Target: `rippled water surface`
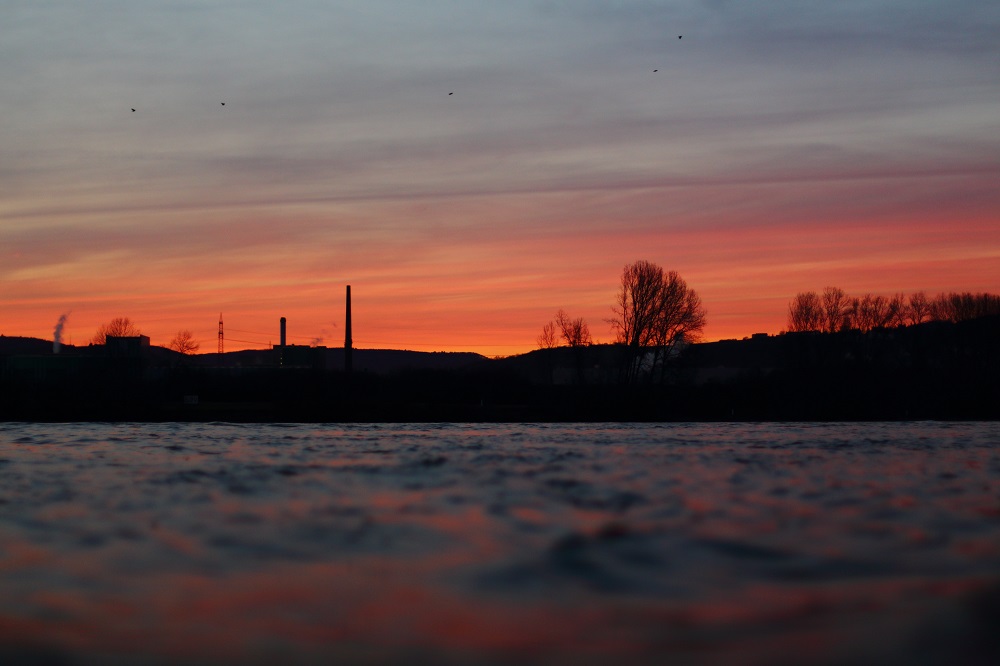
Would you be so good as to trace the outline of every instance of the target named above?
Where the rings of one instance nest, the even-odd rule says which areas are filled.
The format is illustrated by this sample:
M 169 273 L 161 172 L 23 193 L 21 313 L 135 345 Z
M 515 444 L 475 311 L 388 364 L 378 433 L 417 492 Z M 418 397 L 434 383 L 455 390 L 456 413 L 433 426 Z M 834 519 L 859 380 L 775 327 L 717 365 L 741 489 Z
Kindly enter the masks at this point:
M 803 663 L 1000 663 L 1000 423 L 893 423 L 887 424 L 427 425 L 0 424 L 0 663 L 333 663 Z

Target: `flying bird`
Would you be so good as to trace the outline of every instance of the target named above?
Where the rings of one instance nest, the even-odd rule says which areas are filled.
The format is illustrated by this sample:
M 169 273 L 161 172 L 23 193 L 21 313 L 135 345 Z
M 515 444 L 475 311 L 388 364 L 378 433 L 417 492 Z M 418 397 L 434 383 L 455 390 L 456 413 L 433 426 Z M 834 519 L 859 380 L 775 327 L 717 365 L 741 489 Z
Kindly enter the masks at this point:
M 682 39 L 682 35 L 680 35 L 679 34 L 678 39 Z
M 659 71 L 657 70 L 659 69 L 654 69 L 653 71 L 654 73 Z
M 221 105 L 224 106 L 225 106 L 225 102 L 221 102 Z
M 454 92 L 449 92 L 448 94 L 449 96 L 454 94 L 452 93 Z
M 131 111 L 134 112 L 137 110 L 135 108 L 131 108 Z

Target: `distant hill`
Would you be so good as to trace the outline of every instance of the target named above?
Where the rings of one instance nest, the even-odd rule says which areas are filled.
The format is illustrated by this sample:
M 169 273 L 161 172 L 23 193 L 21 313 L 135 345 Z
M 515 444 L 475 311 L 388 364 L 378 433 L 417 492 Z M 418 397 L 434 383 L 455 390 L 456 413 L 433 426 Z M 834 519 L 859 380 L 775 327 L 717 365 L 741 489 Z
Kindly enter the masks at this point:
M 410 370 L 460 370 L 488 363 L 488 358 L 475 353 L 459 352 L 422 352 L 403 350 L 369 349 L 353 349 L 352 354 L 352 363 L 354 371 L 384 375 Z M 192 366 L 208 368 L 213 367 L 267 367 L 279 364 L 279 348 L 260 350 L 246 350 L 217 354 L 201 354 L 188 357 L 187 362 Z M 330 371 L 342 371 L 345 366 L 345 352 L 343 348 L 290 346 L 286 348 L 280 364 L 289 367 L 307 367 Z
M 656 357 L 648 353 L 636 381 L 623 384 L 621 370 L 626 350 L 617 345 L 546 349 L 501 359 L 490 359 L 478 354 L 357 349 L 352 352 L 353 374 L 344 373 L 345 349 L 301 346 L 186 356 L 158 346 L 126 355 L 103 346 L 64 347 L 60 355 L 53 354 L 51 341 L 0 335 L 0 419 L 91 420 L 399 421 L 527 421 L 596 420 L 600 421 L 1000 419 L 1000 317 L 954 323 L 939 322 L 867 332 L 793 333 L 690 345 L 679 352 L 662 372 L 651 364 Z
M 53 353 L 53 342 L 50 340 L 46 340 L 30 337 L 10 336 L 0 335 L 0 356 L 25 355 L 34 355 L 49 354 Z M 62 345 L 61 350 L 76 351 L 75 347 L 71 345 Z
M 353 349 L 353 366 L 356 371 L 380 374 L 390 374 L 410 370 L 463 370 L 486 364 L 491 360 L 479 354 L 468 352 L 428 352 L 382 349 Z M 185 357 L 165 347 L 150 346 L 150 354 L 154 361 L 177 362 L 183 360 L 194 367 L 263 367 L 277 364 L 277 349 L 233 351 L 222 354 L 204 353 Z M 344 348 L 291 346 L 287 348 L 288 365 L 309 365 L 333 371 L 344 369 Z M 0 357 L 53 355 L 53 341 L 38 338 L 0 335 Z M 77 346 L 63 344 L 59 354 L 101 354 L 102 346 Z

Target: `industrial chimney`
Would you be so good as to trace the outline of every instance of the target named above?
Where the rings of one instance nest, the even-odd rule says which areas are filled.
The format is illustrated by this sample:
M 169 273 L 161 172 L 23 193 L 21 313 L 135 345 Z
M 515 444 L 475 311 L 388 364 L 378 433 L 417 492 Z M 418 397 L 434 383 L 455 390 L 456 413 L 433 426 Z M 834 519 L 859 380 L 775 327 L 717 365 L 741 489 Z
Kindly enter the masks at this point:
M 286 317 L 280 317 L 280 340 L 278 352 L 278 364 L 283 367 L 284 364 L 284 357 L 286 345 Z
M 351 288 L 348 284 L 346 287 L 346 308 L 345 331 L 345 371 L 349 373 L 352 372 L 352 329 L 351 306 Z

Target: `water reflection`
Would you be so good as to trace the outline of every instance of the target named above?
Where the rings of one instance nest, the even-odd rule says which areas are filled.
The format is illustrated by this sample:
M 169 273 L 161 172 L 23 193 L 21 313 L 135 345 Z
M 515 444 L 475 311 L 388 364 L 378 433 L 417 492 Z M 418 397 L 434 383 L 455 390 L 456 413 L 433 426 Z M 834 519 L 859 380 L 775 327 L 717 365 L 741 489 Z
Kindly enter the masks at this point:
M 959 652 L 967 660 L 991 657 L 997 645 L 982 626 L 996 622 L 1000 600 L 1000 427 L 995 424 L 833 424 L 403 426 L 111 425 L 0 424 L 0 655 L 198 659 L 207 663 L 330 660 L 523 661 L 544 663 L 641 661 L 665 655 L 694 662 L 898 661 Z

